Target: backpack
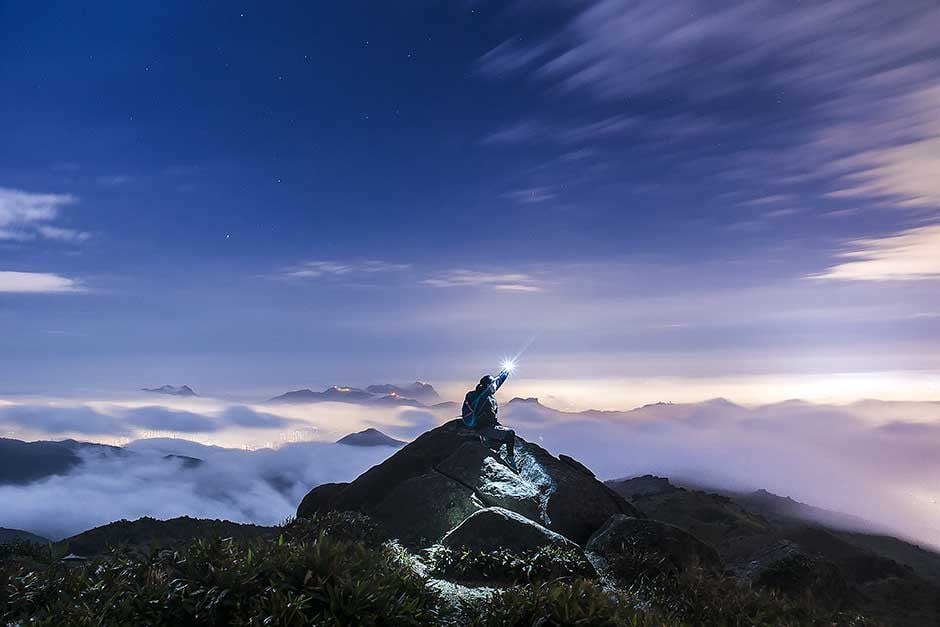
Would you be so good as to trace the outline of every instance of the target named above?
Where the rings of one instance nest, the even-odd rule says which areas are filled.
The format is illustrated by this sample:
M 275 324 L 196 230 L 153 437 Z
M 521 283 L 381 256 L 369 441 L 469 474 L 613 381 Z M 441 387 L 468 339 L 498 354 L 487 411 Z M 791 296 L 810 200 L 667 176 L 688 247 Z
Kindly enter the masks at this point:
M 461 416 L 464 426 L 471 429 L 475 427 L 476 423 L 476 407 L 479 401 L 479 395 L 475 395 L 475 391 L 471 391 L 466 394 L 464 403 L 463 403 Z

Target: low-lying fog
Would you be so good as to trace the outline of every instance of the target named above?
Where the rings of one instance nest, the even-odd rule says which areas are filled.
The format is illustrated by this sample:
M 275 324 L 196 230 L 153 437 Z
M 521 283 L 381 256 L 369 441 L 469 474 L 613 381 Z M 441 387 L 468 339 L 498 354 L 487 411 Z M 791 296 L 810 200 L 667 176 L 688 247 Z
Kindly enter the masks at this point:
M 44 400 L 0 401 L 0 435 L 25 440 L 74 438 L 79 440 L 124 445 L 133 455 L 90 455 L 68 474 L 24 485 L 0 485 L 0 527 L 24 529 L 56 539 L 121 518 L 192 516 L 274 525 L 292 514 L 307 489 L 324 482 L 348 481 L 396 451 L 389 447 L 362 448 L 333 444 L 337 437 L 372 426 L 396 438 L 409 439 L 449 418 L 452 409 L 398 408 L 332 403 L 292 406 L 242 405 L 207 399 L 145 398 L 122 401 L 72 403 Z M 650 473 L 738 490 L 764 488 L 814 505 L 859 516 L 927 544 L 940 545 L 940 403 L 866 401 L 845 406 L 819 405 L 796 401 L 749 408 L 718 400 L 695 404 L 656 405 L 625 412 L 562 413 L 530 401 L 505 402 L 500 417 L 526 439 L 579 459 L 604 479 Z M 195 466 L 166 454 L 192 456 L 205 462 Z

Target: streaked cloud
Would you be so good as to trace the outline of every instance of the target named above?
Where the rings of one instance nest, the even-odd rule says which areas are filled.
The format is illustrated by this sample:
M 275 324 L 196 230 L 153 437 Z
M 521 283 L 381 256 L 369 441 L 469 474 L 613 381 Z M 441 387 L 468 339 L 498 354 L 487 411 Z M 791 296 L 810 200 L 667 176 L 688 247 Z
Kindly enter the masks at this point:
M 234 429 L 284 429 L 292 426 L 306 424 L 290 418 L 259 411 L 246 406 L 238 405 L 227 406 L 220 412 L 203 413 L 158 405 L 151 405 L 127 408 L 117 407 L 99 408 L 85 405 L 35 404 L 0 406 L 0 425 L 28 430 L 36 433 L 53 435 L 74 434 L 117 437 L 130 436 L 142 430 L 196 434 L 214 433 Z
M 533 187 L 515 190 L 509 192 L 504 196 L 520 204 L 539 204 L 554 199 L 557 195 L 554 188 L 546 186 Z
M 492 76 L 502 76 L 520 71 L 543 56 L 548 50 L 548 46 L 539 44 L 531 45 L 525 43 L 522 37 L 516 36 L 515 38 L 504 41 L 483 55 L 478 61 L 478 71 L 482 74 Z
M 135 179 L 128 175 L 121 175 L 104 175 L 96 177 L 96 181 L 99 185 L 107 187 L 117 187 L 131 183 Z
M 570 141 L 622 138 L 635 146 L 688 140 L 697 135 L 714 134 L 718 146 L 735 147 L 735 132 L 745 127 L 774 148 L 757 148 L 753 142 L 706 157 L 712 168 L 737 181 L 793 184 L 814 179 L 830 187 L 830 197 L 880 201 L 911 208 L 940 208 L 940 124 L 940 62 L 934 42 L 940 23 L 940 6 L 929 2 L 885 3 L 855 0 L 809 4 L 792 4 L 763 0 L 729 5 L 687 0 L 672 2 L 603 0 L 567 6 L 568 17 L 561 27 L 525 40 L 514 36 L 478 59 L 486 76 L 515 80 L 525 75 L 553 95 L 588 96 L 575 102 L 568 120 L 556 119 L 551 126 Z M 530 2 L 522 9 L 538 15 L 563 12 L 556 6 Z M 744 113 L 732 104 L 744 100 L 768 103 Z M 652 113 L 637 113 L 648 98 L 658 104 Z M 610 117 L 611 103 L 631 111 Z
M 75 197 L 69 194 L 36 193 L 0 187 L 0 240 L 26 241 L 38 238 L 74 242 L 84 241 L 90 236 L 86 233 L 50 224 L 58 218 L 61 208 L 77 201 Z
M 47 239 L 69 242 L 80 242 L 85 241 L 91 237 L 89 233 L 71 229 L 42 225 L 37 228 L 37 232 L 43 237 Z
M 531 141 L 545 135 L 547 129 L 539 123 L 532 121 L 522 121 L 517 123 L 497 130 L 485 136 L 480 142 L 485 145 L 499 145 L 516 144 Z
M 855 281 L 904 281 L 940 278 L 940 223 L 905 230 L 886 237 L 856 240 L 850 243 L 851 249 L 838 255 L 848 261 L 833 266 L 824 272 L 810 277 L 816 279 Z
M 437 288 L 457 288 L 461 287 L 480 288 L 488 288 L 503 291 L 528 292 L 539 292 L 544 290 L 544 284 L 530 274 L 522 273 L 492 273 L 463 269 L 456 269 L 441 273 L 431 278 L 425 279 L 422 283 L 427 286 Z
M 283 276 L 290 278 L 306 279 L 344 276 L 362 274 L 371 274 L 403 271 L 411 268 L 410 264 L 394 263 L 378 260 L 369 260 L 350 262 L 331 260 L 313 260 L 288 268 L 284 271 Z
M 0 271 L 0 293 L 67 293 L 84 291 L 84 287 L 77 281 L 57 274 L 10 271 Z

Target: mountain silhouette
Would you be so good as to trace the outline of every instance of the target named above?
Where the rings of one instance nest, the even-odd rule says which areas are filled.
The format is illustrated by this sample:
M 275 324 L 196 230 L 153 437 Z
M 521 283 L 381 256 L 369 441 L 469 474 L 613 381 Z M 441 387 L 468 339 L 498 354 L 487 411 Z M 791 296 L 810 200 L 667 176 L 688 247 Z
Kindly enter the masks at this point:
M 128 453 L 122 448 L 98 444 L 80 442 L 73 440 L 24 442 L 20 440 L 0 438 L 0 484 L 26 484 L 52 476 L 66 474 L 81 463 L 84 455 L 109 455 L 124 456 Z
M 23 530 L 15 529 L 0 528 L 0 545 L 13 542 L 24 541 L 30 542 L 34 544 L 46 545 L 52 541 L 43 537 Z
M 369 428 L 365 430 L 347 435 L 337 441 L 338 444 L 342 444 L 354 446 L 388 446 L 399 447 L 404 446 L 406 442 L 395 439 L 374 428 Z
M 286 403 L 341 402 L 355 403 L 375 399 L 374 395 L 364 390 L 356 388 L 343 386 L 332 386 L 319 393 L 306 388 L 289 392 L 273 398 L 267 402 L 272 403 Z
M 198 396 L 194 390 L 186 384 L 178 387 L 170 385 L 164 385 L 157 388 L 142 388 L 142 391 L 167 395 L 186 397 L 191 397 Z
M 394 396 L 412 399 L 416 400 L 425 405 L 432 405 L 441 402 L 441 398 L 432 385 L 418 381 L 410 384 L 401 386 L 389 384 L 370 385 L 366 387 L 366 391 L 378 396 Z

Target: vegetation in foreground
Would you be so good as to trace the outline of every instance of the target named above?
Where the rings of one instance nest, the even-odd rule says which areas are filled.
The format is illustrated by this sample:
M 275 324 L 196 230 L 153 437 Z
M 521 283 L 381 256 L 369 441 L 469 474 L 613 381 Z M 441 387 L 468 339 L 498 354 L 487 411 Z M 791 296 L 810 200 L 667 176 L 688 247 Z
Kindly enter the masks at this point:
M 367 518 L 341 512 L 286 524 L 276 539 L 196 541 L 176 549 L 117 550 L 80 565 L 64 564 L 46 547 L 24 544 L 5 549 L 0 562 L 0 623 L 45 626 L 128 625 L 424 625 L 428 624 L 661 626 L 666 625 L 868 625 L 863 619 L 821 608 L 808 598 L 788 599 L 771 592 L 750 590 L 731 579 L 698 571 L 680 574 L 663 567 L 660 561 L 627 552 L 625 562 L 609 565 L 602 578 L 575 556 L 544 550 L 532 555 L 475 555 L 445 550 L 414 557 L 393 543 L 384 543 Z M 498 567 L 507 567 L 515 585 L 498 589 L 481 601 L 448 597 L 420 574 L 424 569 L 433 577 L 461 580 L 486 579 Z

